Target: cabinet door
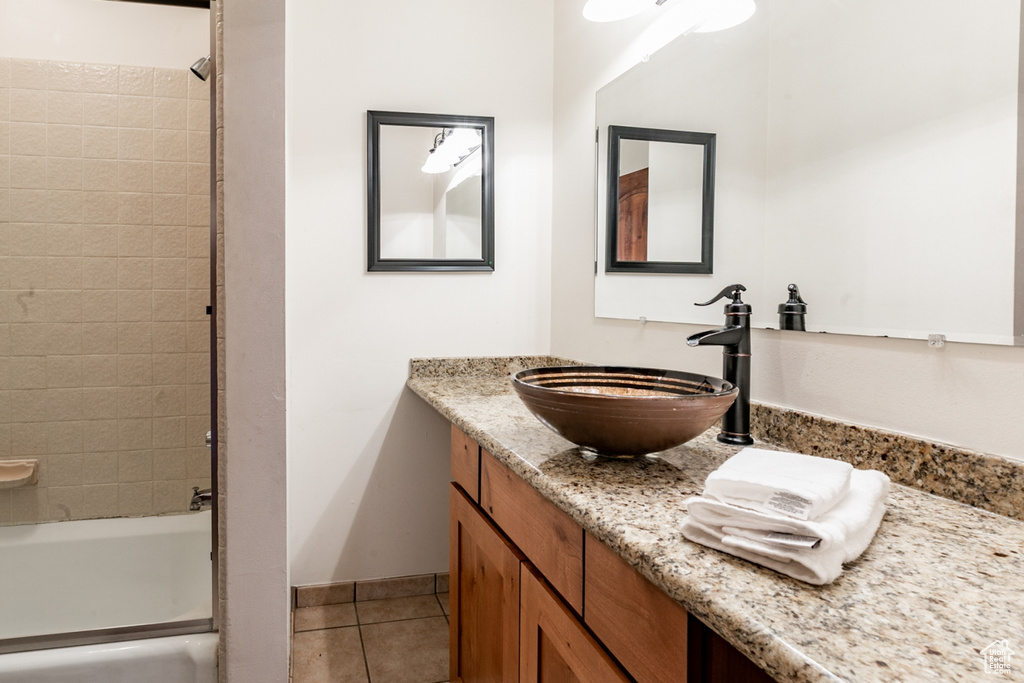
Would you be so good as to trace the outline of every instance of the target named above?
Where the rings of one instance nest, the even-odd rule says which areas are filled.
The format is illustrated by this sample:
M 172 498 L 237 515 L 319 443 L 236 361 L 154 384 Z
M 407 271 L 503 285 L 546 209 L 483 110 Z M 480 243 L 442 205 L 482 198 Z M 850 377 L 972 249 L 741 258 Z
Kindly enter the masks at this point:
M 521 602 L 520 675 L 522 683 L 622 683 L 630 680 L 597 642 L 582 626 L 572 613 L 534 572 L 528 564 L 524 564 L 522 572 Z
M 478 510 L 458 487 L 450 485 L 450 680 L 463 682 L 514 683 L 518 682 L 520 574 L 522 556 Z

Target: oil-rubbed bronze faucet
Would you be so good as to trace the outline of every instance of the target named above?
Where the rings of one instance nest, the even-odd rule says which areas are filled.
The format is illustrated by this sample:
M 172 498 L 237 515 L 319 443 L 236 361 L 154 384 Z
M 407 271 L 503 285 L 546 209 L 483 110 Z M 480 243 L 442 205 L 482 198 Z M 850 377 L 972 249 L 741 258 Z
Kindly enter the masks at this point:
M 723 417 L 721 431 L 717 438 L 721 442 L 733 445 L 749 445 L 753 443 L 750 433 L 750 408 L 749 403 L 751 346 L 750 339 L 750 321 L 751 307 L 741 301 L 741 293 L 747 289 L 741 284 L 734 284 L 726 287 L 710 301 L 694 304 L 698 306 L 706 306 L 730 295 L 733 300 L 725 305 L 726 326 L 692 335 L 687 339 L 687 346 L 716 345 L 723 346 L 723 378 L 737 387 L 739 391 L 735 401 Z

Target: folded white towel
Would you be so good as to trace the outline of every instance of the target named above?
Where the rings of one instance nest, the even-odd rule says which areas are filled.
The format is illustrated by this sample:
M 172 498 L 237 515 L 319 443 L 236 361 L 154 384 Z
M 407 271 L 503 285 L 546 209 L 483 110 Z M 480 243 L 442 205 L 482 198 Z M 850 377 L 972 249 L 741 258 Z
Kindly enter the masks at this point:
M 815 522 L 802 522 L 778 516 L 771 516 L 700 498 L 692 498 L 686 502 L 690 513 L 682 527 L 682 534 L 688 539 L 761 565 L 800 580 L 817 585 L 829 583 L 839 576 L 843 564 L 852 561 L 861 555 L 871 542 L 885 513 L 885 502 L 890 486 L 888 476 L 873 470 L 854 470 L 851 474 L 850 489 L 841 502 Z M 773 542 L 767 534 L 772 531 L 821 538 L 822 542 L 815 548 L 796 549 L 784 543 Z
M 704 495 L 723 502 L 764 512 L 803 520 L 815 519 L 838 503 L 848 489 L 852 466 L 847 462 L 795 453 L 751 448 L 745 448 L 733 456 L 708 476 L 705 484 Z

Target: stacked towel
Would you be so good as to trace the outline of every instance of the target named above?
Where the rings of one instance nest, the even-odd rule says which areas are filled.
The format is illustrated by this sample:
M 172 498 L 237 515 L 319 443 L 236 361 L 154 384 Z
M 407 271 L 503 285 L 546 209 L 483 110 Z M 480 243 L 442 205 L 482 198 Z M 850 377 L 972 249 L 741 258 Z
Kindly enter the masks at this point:
M 708 483 L 717 482 L 714 487 L 706 484 L 704 496 L 687 500 L 689 515 L 682 528 L 682 533 L 688 539 L 761 565 L 800 580 L 817 585 L 829 583 L 839 576 L 843 564 L 859 557 L 870 543 L 883 517 L 890 482 L 887 476 L 874 470 L 854 470 L 845 463 L 847 469 L 831 467 L 834 461 L 796 454 L 745 449 L 708 477 Z M 775 510 L 766 502 L 778 491 L 788 492 L 809 503 L 782 506 L 790 509 Z M 763 481 L 763 490 L 756 489 L 753 477 L 744 477 L 743 462 L 749 462 L 750 451 L 755 451 L 759 460 L 751 470 L 770 473 Z M 803 472 L 788 482 L 780 474 L 798 465 L 802 461 L 809 463 Z M 723 482 L 727 482 L 724 495 L 729 500 L 744 500 L 744 505 L 723 501 Z M 816 475 L 825 483 L 819 490 L 812 485 Z M 741 487 L 728 489 L 733 481 L 745 481 Z M 709 488 L 718 492 L 714 499 L 709 494 Z M 808 517 L 797 518 L 806 510 Z M 723 470 L 727 471 L 723 477 L 716 477 Z

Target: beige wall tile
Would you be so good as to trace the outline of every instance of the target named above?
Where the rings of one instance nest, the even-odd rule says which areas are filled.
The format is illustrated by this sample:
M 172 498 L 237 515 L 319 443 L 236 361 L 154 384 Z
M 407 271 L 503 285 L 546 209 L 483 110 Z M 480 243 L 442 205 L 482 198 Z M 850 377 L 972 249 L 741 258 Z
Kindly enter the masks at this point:
M 152 420 L 147 418 L 129 419 L 119 420 L 118 445 L 120 450 L 148 450 L 152 448 Z
M 82 292 L 82 322 L 117 322 L 117 292 L 113 290 L 87 290 Z
M 167 194 L 184 194 L 188 188 L 188 178 L 187 169 L 189 165 L 183 162 L 158 162 L 153 162 L 153 192 Z
M 185 130 L 188 123 L 188 115 L 187 104 L 185 99 L 157 97 L 153 103 L 153 127 L 157 129 L 180 130 Z
M 114 65 L 85 64 L 83 67 L 83 91 L 90 93 L 95 93 L 116 94 L 118 91 L 118 67 Z
M 340 582 L 336 583 L 300 586 L 296 587 L 296 607 L 301 608 L 353 602 L 355 593 L 355 582 Z
M 82 226 L 75 224 L 56 224 L 47 226 L 45 231 L 47 243 L 47 256 L 82 256 Z
M 191 497 L 191 493 L 184 480 L 155 480 L 153 484 L 153 514 L 161 514 L 187 511 Z
M 84 65 L 80 63 L 57 61 L 49 61 L 47 65 L 47 88 L 52 91 L 67 91 L 80 92 L 84 85 Z
M 114 452 L 117 448 L 117 439 L 118 429 L 116 420 L 91 420 L 82 422 L 83 448 L 85 452 L 98 455 L 107 452 Z M 85 461 L 90 469 L 94 469 L 109 466 L 109 463 L 100 462 L 99 458 L 88 457 Z M 98 481 L 94 477 L 91 481 Z M 112 478 L 106 481 L 113 481 Z M 95 461 L 95 465 L 91 464 Z
M 84 120 L 84 101 L 82 92 L 59 92 L 49 91 L 47 95 L 47 103 L 46 120 L 50 123 L 57 123 L 81 125 Z
M 15 290 L 8 292 L 8 315 L 12 323 L 41 323 L 47 321 L 46 310 L 46 303 L 47 297 L 50 293 L 45 290 L 35 290 L 30 288 L 29 290 Z
M 10 357 L 10 388 L 18 390 L 23 389 L 46 389 L 46 356 L 41 356 Z
M 124 160 L 154 160 L 154 137 L 152 129 L 119 128 L 118 135 L 118 158 Z
M 187 253 L 187 228 L 180 226 L 153 226 L 153 257 L 158 258 L 186 257 Z
M 95 484 L 116 483 L 118 474 L 118 455 L 115 451 L 108 452 L 89 452 L 84 455 L 83 462 L 83 480 L 85 484 Z
M 143 450 L 139 451 L 119 451 L 118 477 L 120 482 L 152 481 L 153 458 L 151 450 Z
M 183 353 L 188 350 L 187 337 L 187 324 L 182 322 L 154 322 L 153 327 L 153 353 Z
M 209 197 L 210 189 L 210 176 L 208 163 L 190 163 L 188 166 L 188 193 L 191 194 Z
M 20 423 L 37 422 L 46 422 L 48 417 L 47 408 L 47 393 L 45 389 L 22 389 L 12 390 L 10 394 L 11 404 L 11 421 Z
M 152 197 L 153 206 L 152 221 L 155 226 L 185 226 L 187 222 L 187 196 L 183 194 L 157 194 Z
M 192 446 L 187 449 L 186 460 L 186 465 L 188 479 L 207 478 L 211 476 L 211 465 L 212 461 L 211 450 L 206 448 L 205 446 Z
M 121 65 L 119 70 L 118 91 L 119 95 L 137 95 L 152 96 L 154 91 L 154 69 L 147 67 L 125 66 Z
M 435 574 L 431 574 L 389 578 L 356 582 L 356 601 L 372 600 L 433 594 L 435 587 Z
M 88 192 L 116 192 L 118 188 L 118 162 L 110 159 L 93 159 L 85 158 L 83 162 L 83 180 L 82 189 Z
M 13 189 L 9 191 L 9 222 L 35 223 L 46 222 L 47 206 L 47 194 L 45 190 L 33 189 L 29 190 Z
M 188 129 L 191 131 L 201 131 L 209 133 L 211 117 L 210 110 L 210 104 L 208 99 L 190 99 L 188 102 Z M 207 141 L 207 150 L 209 150 L 209 142 Z
M 84 219 L 84 205 L 85 193 L 81 191 L 47 190 L 46 195 L 47 210 L 46 215 L 46 220 L 51 223 L 82 223 Z
M 190 384 L 186 386 L 186 414 L 191 416 L 211 415 L 211 403 L 209 386 L 202 384 Z
M 182 417 L 163 417 L 153 419 L 153 443 L 155 449 L 166 449 L 158 451 L 165 460 L 173 457 L 178 464 L 174 467 L 181 467 L 181 477 L 185 477 L 185 450 L 186 442 L 185 438 L 186 418 Z M 168 475 L 168 478 L 178 478 L 177 473 L 173 476 Z
M 186 414 L 186 385 L 169 385 L 153 387 L 153 415 L 157 417 L 162 417 L 181 416 Z
M 83 419 L 88 420 L 117 419 L 118 415 L 117 387 L 103 387 L 101 388 L 86 388 L 80 391 L 80 395 L 82 402 L 82 409 Z
M 82 159 L 58 158 L 49 157 L 47 161 L 46 170 L 46 187 L 50 189 L 71 190 L 83 190 L 83 166 Z
M 141 353 L 148 354 L 153 352 L 153 324 L 149 322 L 131 323 L 117 323 L 116 330 L 116 348 L 120 354 L 136 354 Z
M 186 316 L 186 294 L 184 290 L 154 290 L 153 295 L 153 321 L 168 322 L 184 321 Z
M 187 320 L 202 323 L 208 324 L 209 316 L 206 312 L 206 307 L 210 304 L 209 297 L 209 293 L 203 289 L 192 289 L 187 291 Z M 202 352 L 202 350 L 197 351 Z
M 130 516 L 144 516 L 152 513 L 152 482 L 119 483 L 119 514 Z
M 118 414 L 120 418 L 130 419 L 137 418 L 151 418 L 153 414 L 153 402 L 154 388 L 150 386 L 123 386 L 118 388 Z
M 47 158 L 42 156 L 12 156 L 10 160 L 11 187 L 17 189 L 46 189 Z
M 82 123 L 87 126 L 101 126 L 115 129 L 118 122 L 118 97 L 113 94 L 98 94 L 84 93 L 82 97 L 83 116 Z
M 153 134 L 153 160 L 183 162 L 188 161 L 188 136 L 186 131 L 168 130 L 156 130 Z M 13 146 L 14 124 L 12 124 L 12 148 Z M 19 124 L 23 126 L 32 124 Z M 26 135 L 29 131 L 21 134 Z
M 210 382 L 210 353 L 189 353 L 187 356 L 187 366 L 186 383 L 192 385 L 204 385 L 208 387 Z
M 9 154 L 14 155 L 46 156 L 46 124 L 40 123 L 31 123 L 11 122 L 9 128 L 10 141 Z M 184 152 L 185 148 L 183 144 L 181 157 L 185 156 Z
M 187 161 L 194 163 L 200 163 L 209 162 L 210 156 L 210 133 L 189 129 L 187 137 Z
M 118 259 L 103 257 L 89 257 L 81 260 L 82 287 L 87 290 L 111 290 L 116 295 L 119 274 Z
M 13 88 L 9 90 L 10 112 L 10 120 L 14 122 L 46 123 L 46 117 L 47 95 L 45 91 Z
M 91 126 L 83 126 L 82 131 L 82 156 L 87 159 L 117 160 L 118 156 L 118 130 L 114 128 Z
M 154 263 L 152 258 L 124 257 L 118 259 L 118 289 L 123 290 L 145 290 L 152 289 L 154 284 Z
M 210 264 L 208 258 L 190 258 L 188 261 L 188 274 L 187 283 L 188 289 L 196 289 L 203 290 L 207 295 L 207 305 L 209 304 L 210 276 Z
M 52 455 L 47 458 L 45 485 L 50 486 L 68 486 L 81 485 L 83 481 L 83 456 L 81 452 L 72 454 Z M 71 423 L 55 423 L 59 427 L 65 427 Z
M 113 354 L 105 355 L 85 355 L 81 357 L 82 367 L 83 386 L 92 387 L 117 386 L 117 356 Z
M 83 259 L 67 257 L 46 257 L 46 286 L 50 289 L 82 289 L 82 264 Z
M 208 100 L 210 97 L 210 81 L 202 81 L 191 76 L 188 80 L 188 99 L 199 99 Z
M 46 256 L 46 225 L 41 223 L 10 223 L 8 229 L 8 247 L 10 256 Z
M 62 124 L 47 124 L 46 128 L 47 140 L 47 152 L 48 156 L 69 157 L 82 157 L 83 151 L 83 126 Z
M 49 520 L 63 520 L 78 519 L 82 517 L 83 495 L 82 486 L 69 486 L 67 487 L 51 487 L 48 494 L 49 506 Z
M 25 523 L 33 523 L 49 520 L 48 493 L 49 489 L 37 487 L 26 487 L 11 490 L 12 521 L 16 524 Z
M 210 348 L 210 332 L 208 319 L 201 321 L 189 321 L 187 324 L 187 352 L 204 352 Z
M 87 224 L 116 224 L 119 219 L 119 212 L 120 198 L 116 192 L 85 192 L 83 199 L 83 222 Z
M 47 87 L 47 64 L 45 60 L 11 59 L 10 66 L 9 87 L 38 89 L 44 91 Z
M 46 323 L 46 329 L 47 343 L 45 348 L 48 354 L 63 355 L 78 354 L 82 353 L 82 334 L 81 323 Z
M 120 349 L 118 324 L 112 323 L 82 323 L 82 353 L 91 354 L 104 354 L 109 353 L 114 349 Z
M 101 484 L 82 486 L 83 497 L 82 504 L 82 517 L 87 519 L 98 518 L 107 518 L 117 516 L 119 511 L 118 498 L 118 484 Z
M 152 356 L 153 364 L 153 385 L 174 385 L 186 383 L 186 353 L 157 353 Z
M 152 97 L 144 96 L 129 96 L 121 95 L 118 99 L 118 127 L 124 128 L 152 129 L 154 124 L 154 101 Z
M 150 354 L 126 354 L 118 356 L 118 383 L 120 387 L 131 386 L 144 386 L 148 388 L 152 385 L 152 362 Z
M 47 388 L 71 388 L 83 386 L 83 365 L 81 356 L 47 356 L 46 361 Z
M 119 161 L 118 166 L 118 190 L 122 192 L 149 193 L 153 191 L 154 180 L 153 175 L 153 161 Z
M 46 416 L 49 421 L 75 421 L 84 419 L 83 389 L 77 388 L 63 388 L 46 390 Z
M 48 451 L 51 455 L 50 462 L 58 459 L 56 454 L 73 454 L 71 458 L 78 458 L 80 463 L 83 443 L 82 430 L 82 422 L 78 421 L 59 421 L 46 424 L 46 435 L 48 447 Z M 75 478 L 64 482 L 70 485 L 81 485 L 80 467 Z
M 82 322 L 82 290 L 56 290 L 47 292 L 46 299 L 45 318 L 47 322 L 67 323 Z
M 206 434 L 211 428 L 210 420 L 208 416 L 190 416 L 186 418 L 186 444 L 188 448 L 205 448 L 205 438 Z
M 85 225 L 83 229 L 83 243 L 82 250 L 84 256 L 117 256 L 118 244 L 118 227 L 114 225 Z
M 159 258 L 152 260 L 153 288 L 163 290 L 186 289 L 187 283 L 187 259 L 165 259 Z
M 152 292 L 145 290 L 136 291 L 120 291 L 118 297 L 118 320 L 124 322 L 152 321 Z
M 187 71 L 183 69 L 163 69 L 157 68 L 154 73 L 154 95 L 158 97 L 162 97 L 185 98 L 188 94 L 187 79 L 189 75 Z
M 183 481 L 186 477 L 185 452 L 184 448 L 161 448 L 153 451 L 153 475 L 155 480 L 169 480 L 178 479 Z M 154 427 L 157 421 L 155 419 Z
M 120 257 L 152 257 L 152 227 L 147 225 L 121 225 L 118 230 L 118 253 Z
M 39 423 L 15 423 L 10 425 L 11 455 L 15 457 L 25 457 L 29 456 L 36 457 L 45 455 L 47 450 L 45 435 L 41 434 Z
M 152 194 L 136 193 L 121 193 L 119 197 L 119 213 L 117 222 L 123 225 L 149 225 L 153 223 L 153 202 L 154 198 Z
M 23 323 L 21 324 L 11 324 L 7 326 L 0 326 L 0 328 L 8 328 L 8 330 L 0 329 L 0 333 L 9 330 L 10 341 L 7 353 L 12 356 L 38 355 L 46 349 L 46 323 Z

